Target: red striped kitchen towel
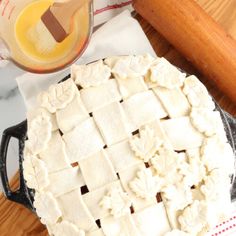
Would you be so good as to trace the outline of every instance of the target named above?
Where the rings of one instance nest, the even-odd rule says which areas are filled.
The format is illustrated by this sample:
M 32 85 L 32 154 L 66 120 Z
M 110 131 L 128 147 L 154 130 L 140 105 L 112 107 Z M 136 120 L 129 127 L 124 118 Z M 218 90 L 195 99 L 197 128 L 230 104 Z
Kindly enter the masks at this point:
M 236 236 L 236 211 L 234 211 L 231 217 L 227 220 L 218 225 L 206 235 L 209 236 Z

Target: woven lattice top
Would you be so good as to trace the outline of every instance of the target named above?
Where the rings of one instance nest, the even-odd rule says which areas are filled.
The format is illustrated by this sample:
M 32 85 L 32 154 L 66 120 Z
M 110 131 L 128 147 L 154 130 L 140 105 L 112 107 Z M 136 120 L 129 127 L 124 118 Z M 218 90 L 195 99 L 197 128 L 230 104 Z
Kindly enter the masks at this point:
M 233 172 L 233 154 L 230 146 L 227 142 L 220 114 L 214 110 L 214 104 L 205 87 L 195 76 L 187 76 L 163 58 L 156 58 L 147 55 L 141 56 L 112 57 L 87 65 L 72 65 L 71 78 L 61 83 L 53 85 L 46 91 L 41 93 L 38 98 L 38 107 L 28 113 L 28 136 L 24 156 L 24 175 L 28 186 L 36 190 L 34 206 L 41 220 L 47 227 L 51 235 L 60 236 L 102 236 L 153 236 L 202 235 L 226 216 L 230 206 L 230 176 Z

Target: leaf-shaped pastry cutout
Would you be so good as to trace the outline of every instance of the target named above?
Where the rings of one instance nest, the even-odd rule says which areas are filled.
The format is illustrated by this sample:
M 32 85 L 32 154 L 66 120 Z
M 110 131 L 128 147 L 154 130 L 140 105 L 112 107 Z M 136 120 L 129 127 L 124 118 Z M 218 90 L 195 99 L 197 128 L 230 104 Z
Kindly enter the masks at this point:
M 58 205 L 56 200 L 50 192 L 44 192 L 42 193 L 36 192 L 34 199 L 34 206 L 36 209 L 37 215 L 41 218 L 41 222 L 45 224 L 55 224 L 57 221 L 62 215 L 61 211 Z
M 142 128 L 140 131 L 140 137 L 135 136 L 130 140 L 130 144 L 131 148 L 135 153 L 135 155 L 146 162 L 147 162 L 154 156 L 156 152 L 163 142 L 155 135 L 155 131 L 149 127 L 147 126 L 145 126 L 143 130 Z
M 85 236 L 85 232 L 82 230 L 77 228 L 77 226 L 67 221 L 62 220 L 64 221 L 61 222 L 56 224 L 53 228 L 53 232 L 54 236 Z
M 227 143 L 221 139 L 222 138 L 217 135 L 213 136 L 205 139 L 202 145 L 200 150 L 201 156 L 201 160 L 207 168 L 208 171 L 210 171 L 217 168 L 221 169 L 222 171 L 229 174 L 229 175 L 234 173 L 234 154 L 232 149 L 229 143 Z
M 95 87 L 107 82 L 109 79 L 111 75 L 111 71 L 109 67 L 108 66 L 104 64 L 102 60 L 86 65 L 74 65 L 71 69 L 72 78 L 76 81 L 74 82 L 84 88 L 92 87 Z
M 159 154 L 157 154 L 151 159 L 151 163 L 154 168 L 159 176 L 164 177 L 170 173 L 168 172 L 172 172 L 175 173 L 179 165 L 182 160 L 178 155 L 177 153 L 176 153 L 172 150 L 165 148 L 161 147 L 159 150 Z
M 228 175 L 221 170 L 217 169 L 212 170 L 209 175 L 205 177 L 204 183 L 200 188 L 201 191 L 204 195 L 207 201 L 215 201 L 219 200 L 222 196 L 222 193 L 229 191 L 230 187 L 230 179 Z
M 57 109 L 62 109 L 66 107 L 66 105 L 70 103 L 74 97 L 76 92 L 76 90 L 78 94 L 77 88 L 73 80 L 72 79 L 68 79 L 68 80 L 58 84 L 50 86 L 47 92 L 44 92 L 40 93 L 38 99 L 42 107 L 43 107 L 47 108 L 49 112 L 54 113 L 55 113 Z
M 190 120 L 194 127 L 200 132 L 206 135 L 207 136 L 212 136 L 218 132 L 221 128 L 221 121 L 220 114 L 212 111 L 206 108 L 192 108 L 190 115 Z
M 49 185 L 48 171 L 44 162 L 35 156 L 27 154 L 26 155 L 26 151 L 25 151 L 23 164 L 24 176 L 25 179 L 28 187 L 34 189 L 38 191 L 42 191 L 43 189 Z
M 158 62 L 150 68 L 151 73 L 150 74 L 150 78 L 151 82 L 156 84 L 158 86 L 164 87 L 170 89 L 181 87 L 185 78 L 185 74 L 181 72 L 174 66 L 170 63 L 164 58 L 161 58 Z
M 32 119 L 33 120 L 35 117 L 40 116 L 48 116 L 50 120 L 50 122 L 52 125 L 52 131 L 54 131 L 58 130 L 57 120 L 56 119 L 56 115 L 49 112 L 46 108 L 40 107 L 39 108 L 35 108 L 28 110 L 27 115 L 27 120 L 30 124 Z
M 190 186 L 188 187 L 196 186 L 201 182 L 206 175 L 206 169 L 202 162 L 197 159 L 190 159 L 189 163 L 184 162 L 186 163 L 181 164 L 179 171 L 180 174 L 183 175 L 183 181 L 185 186 Z
M 112 71 L 115 76 L 121 79 L 127 79 L 131 77 L 138 77 L 146 75 L 146 74 L 149 69 L 151 65 L 155 60 L 153 57 L 147 54 L 148 55 L 141 56 L 143 55 L 135 56 L 131 56 L 117 57 L 111 58 L 106 60 L 105 63 L 110 64 L 112 67 Z
M 163 188 L 162 191 L 163 192 L 162 197 L 165 198 L 166 202 L 166 205 L 175 210 L 181 210 L 185 208 L 188 204 L 192 203 L 193 199 L 192 193 L 190 187 L 186 187 L 183 183 L 179 182 L 178 184 L 173 185 L 169 185 Z
M 105 195 L 99 205 L 105 209 L 109 209 L 111 214 L 112 215 L 117 218 L 118 218 L 130 212 L 130 208 L 132 203 L 127 193 L 125 192 L 120 188 L 114 188 L 114 187 L 110 189 L 106 196 Z
M 151 170 L 146 168 L 137 172 L 137 177 L 129 183 L 129 186 L 130 188 L 138 197 L 146 199 L 150 199 L 153 197 L 155 197 L 158 192 L 160 192 L 162 185 L 162 181 L 160 178 L 156 177 L 153 176 Z
M 212 99 L 209 95 L 207 90 L 205 86 L 199 81 L 197 77 L 193 76 L 190 76 L 185 79 L 184 84 L 183 92 L 187 97 L 190 103 L 193 107 L 199 107 L 206 108 L 214 111 L 215 105 Z
M 32 153 L 35 155 L 38 154 L 45 149 L 51 137 L 52 125 L 48 116 L 44 116 L 40 115 L 35 118 L 29 123 L 28 131 L 27 135 L 28 134 L 27 146 L 31 152 Z
M 179 220 L 181 226 L 181 230 L 182 230 L 191 234 L 192 235 L 197 235 L 206 225 L 208 220 L 207 219 L 207 204 L 203 201 L 199 202 L 201 201 L 195 200 L 191 205 L 184 209 L 183 213 L 179 216 L 178 220 Z

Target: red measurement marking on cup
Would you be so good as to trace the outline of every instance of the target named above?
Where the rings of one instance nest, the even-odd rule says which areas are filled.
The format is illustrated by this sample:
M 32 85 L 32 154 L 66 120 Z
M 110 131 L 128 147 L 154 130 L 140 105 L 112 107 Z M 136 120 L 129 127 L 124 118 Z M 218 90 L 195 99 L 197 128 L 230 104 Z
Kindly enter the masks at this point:
M 5 14 L 5 10 L 6 11 L 8 4 L 9 6 L 10 1 L 8 0 L 5 2 L 5 4 L 2 11 L 2 16 L 6 15 Z
M 130 1 L 119 3 L 121 4 L 107 5 L 106 7 L 99 9 L 97 9 L 94 13 L 94 15 L 96 15 L 109 10 L 117 9 L 130 5 L 133 1 L 131 0 Z
M 13 13 L 16 7 L 15 5 L 11 4 L 11 1 L 9 0 L 0 0 L 1 15 L 4 17 L 7 17 L 8 20 L 10 20 Z

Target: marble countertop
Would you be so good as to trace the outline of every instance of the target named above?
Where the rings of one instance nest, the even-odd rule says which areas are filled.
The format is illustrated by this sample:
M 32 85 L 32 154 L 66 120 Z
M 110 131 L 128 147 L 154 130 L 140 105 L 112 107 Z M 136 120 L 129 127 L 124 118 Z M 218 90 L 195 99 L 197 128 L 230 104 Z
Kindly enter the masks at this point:
M 23 121 L 26 117 L 26 111 L 25 107 L 24 102 L 18 89 L 17 84 L 15 80 L 16 77 L 24 73 L 24 72 L 11 63 L 8 63 L 6 67 L 0 68 L 0 135 L 2 136 L 3 131 L 7 128 L 15 125 Z M 7 162 L 8 178 L 11 179 L 17 171 L 18 167 L 18 143 L 16 139 L 12 139 L 10 143 L 8 151 Z

